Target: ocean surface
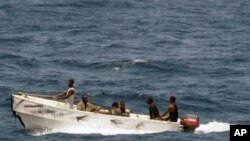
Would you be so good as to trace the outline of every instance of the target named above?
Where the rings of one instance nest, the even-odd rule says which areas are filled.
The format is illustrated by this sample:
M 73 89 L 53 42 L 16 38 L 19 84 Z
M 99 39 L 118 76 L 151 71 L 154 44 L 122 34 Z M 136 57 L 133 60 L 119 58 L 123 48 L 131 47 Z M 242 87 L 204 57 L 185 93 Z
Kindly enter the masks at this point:
M 123 140 L 154 141 L 162 140 L 191 141 L 229 141 L 229 124 L 250 124 L 250 118 L 250 4 L 250 0 L 103 0 L 0 0 L 0 134 L 0 140 L 7 141 L 17 141 L 21 140 L 38 141 L 42 140 L 51 141 L 65 140 L 69 141 L 82 140 L 119 141 Z M 75 104 L 79 101 L 82 94 L 88 93 L 92 102 L 105 106 L 110 107 L 113 101 L 124 100 L 131 111 L 142 114 L 148 114 L 148 109 L 145 98 L 150 95 L 154 97 L 155 101 L 161 113 L 163 113 L 168 103 L 168 98 L 172 95 L 176 96 L 180 115 L 189 113 L 200 116 L 201 125 L 195 133 L 168 132 L 153 134 L 130 135 L 125 131 L 123 135 L 112 130 L 99 134 L 80 133 L 70 130 L 62 130 L 50 132 L 41 132 L 24 130 L 20 123 L 12 114 L 10 107 L 10 97 L 13 92 L 18 91 L 32 92 L 50 95 L 64 91 L 70 78 L 75 78 L 76 95 Z

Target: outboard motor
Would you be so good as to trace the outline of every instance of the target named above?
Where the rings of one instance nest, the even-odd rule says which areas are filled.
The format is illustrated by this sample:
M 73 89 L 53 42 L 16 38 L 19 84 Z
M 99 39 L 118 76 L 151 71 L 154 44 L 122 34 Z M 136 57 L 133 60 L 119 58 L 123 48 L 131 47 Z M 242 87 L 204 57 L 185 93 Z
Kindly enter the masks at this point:
M 199 118 L 198 116 L 187 114 L 189 115 L 183 115 L 185 116 L 181 117 L 181 121 L 180 122 L 183 127 L 182 130 L 183 128 L 183 132 L 194 132 L 197 127 L 199 127 Z

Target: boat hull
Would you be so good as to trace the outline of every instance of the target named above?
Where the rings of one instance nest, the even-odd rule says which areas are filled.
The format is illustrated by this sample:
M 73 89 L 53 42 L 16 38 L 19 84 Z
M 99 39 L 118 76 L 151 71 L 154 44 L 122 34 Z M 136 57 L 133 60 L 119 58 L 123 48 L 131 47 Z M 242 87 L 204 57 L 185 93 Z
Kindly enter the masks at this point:
M 69 109 L 65 108 L 65 104 L 61 102 L 36 97 L 23 93 L 12 94 L 12 110 L 19 118 L 25 129 L 58 129 L 69 128 L 67 129 L 75 128 L 79 129 L 84 133 L 99 133 L 103 130 L 112 132 L 113 131 L 120 131 L 121 134 L 126 133 L 136 134 L 145 133 L 156 133 L 168 131 L 180 131 L 181 127 L 180 122 L 171 122 L 154 120 L 150 120 L 148 115 L 135 114 L 131 113 L 129 117 L 110 115 L 91 112 L 80 111 L 75 109 Z

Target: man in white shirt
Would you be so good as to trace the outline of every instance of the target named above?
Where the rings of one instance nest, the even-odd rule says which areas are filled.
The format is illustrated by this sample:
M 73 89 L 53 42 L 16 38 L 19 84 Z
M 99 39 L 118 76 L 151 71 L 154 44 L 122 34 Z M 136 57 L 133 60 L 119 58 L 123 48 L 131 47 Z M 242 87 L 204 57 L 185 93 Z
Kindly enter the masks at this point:
M 74 79 L 69 79 L 68 82 L 68 87 L 63 93 L 56 95 L 53 96 L 53 98 L 57 100 L 64 99 L 65 99 L 65 103 L 67 108 L 73 109 L 73 105 L 74 99 L 75 90 L 73 84 L 74 86 Z

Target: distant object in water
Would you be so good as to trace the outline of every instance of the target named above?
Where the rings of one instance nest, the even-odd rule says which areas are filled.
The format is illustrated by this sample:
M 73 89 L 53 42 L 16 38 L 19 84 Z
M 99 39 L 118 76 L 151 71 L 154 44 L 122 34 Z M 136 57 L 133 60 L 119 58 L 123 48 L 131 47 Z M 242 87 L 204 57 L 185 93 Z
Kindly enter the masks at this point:
M 132 60 L 132 63 L 145 63 L 146 65 L 147 61 L 146 60 L 140 59 L 136 59 Z

